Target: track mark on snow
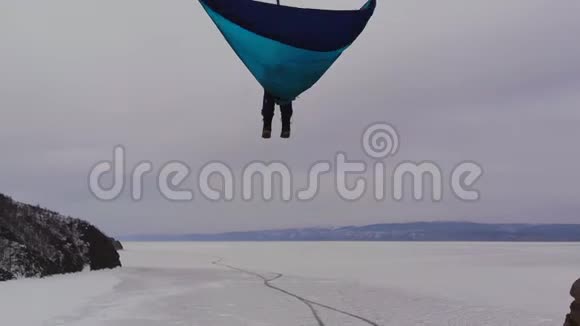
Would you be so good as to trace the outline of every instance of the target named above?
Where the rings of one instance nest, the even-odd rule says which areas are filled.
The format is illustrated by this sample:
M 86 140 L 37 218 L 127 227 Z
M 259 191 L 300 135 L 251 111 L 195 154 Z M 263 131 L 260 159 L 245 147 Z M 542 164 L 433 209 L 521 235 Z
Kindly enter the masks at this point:
M 268 278 L 258 273 L 227 264 L 223 262 L 224 258 L 220 258 L 212 262 L 212 264 L 217 265 L 246 274 L 256 277 L 262 280 L 265 286 L 269 288 L 294 298 L 305 304 L 311 311 L 319 326 L 325 326 L 325 324 L 314 307 L 315 306 L 333 311 L 361 321 L 373 326 L 379 326 L 379 324 L 359 315 L 352 313 L 327 305 L 314 301 L 308 299 L 272 284 L 270 283 L 283 277 L 283 274 L 279 273 L 271 273 L 277 275 L 271 278 Z

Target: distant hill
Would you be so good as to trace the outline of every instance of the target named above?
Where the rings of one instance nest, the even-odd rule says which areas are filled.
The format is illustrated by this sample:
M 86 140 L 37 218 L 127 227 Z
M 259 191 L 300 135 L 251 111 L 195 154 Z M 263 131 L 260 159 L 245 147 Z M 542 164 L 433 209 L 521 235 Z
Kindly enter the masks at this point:
M 234 232 L 215 234 L 154 235 L 139 235 L 125 236 L 123 240 L 138 241 L 469 241 L 548 242 L 575 242 L 580 241 L 580 224 L 487 224 L 464 222 L 419 222 L 413 223 L 378 224 L 363 226 L 352 226 L 336 228 L 308 228 Z
M 82 220 L 63 216 L 55 212 L 35 206 L 20 203 L 0 194 L 0 281 L 23 277 L 41 277 L 55 274 L 77 272 L 87 267 L 93 270 L 117 267 L 121 265 L 118 254 L 114 247 L 113 241 L 94 226 Z

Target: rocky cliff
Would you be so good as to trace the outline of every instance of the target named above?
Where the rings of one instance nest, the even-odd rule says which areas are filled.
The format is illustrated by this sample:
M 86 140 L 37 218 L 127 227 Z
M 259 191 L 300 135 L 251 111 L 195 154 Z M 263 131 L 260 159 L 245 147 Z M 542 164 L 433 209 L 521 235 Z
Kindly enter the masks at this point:
M 570 307 L 571 312 L 566 316 L 566 321 L 564 326 L 580 326 L 580 279 L 578 279 L 573 285 L 570 291 L 570 295 L 575 299 L 572 303 Z
M 111 240 L 93 225 L 81 220 L 64 216 L 46 209 L 17 202 L 8 197 L 0 194 L 0 281 L 23 277 L 41 277 L 55 274 L 77 272 L 87 268 L 94 270 L 113 268 L 121 266 L 118 254 Z

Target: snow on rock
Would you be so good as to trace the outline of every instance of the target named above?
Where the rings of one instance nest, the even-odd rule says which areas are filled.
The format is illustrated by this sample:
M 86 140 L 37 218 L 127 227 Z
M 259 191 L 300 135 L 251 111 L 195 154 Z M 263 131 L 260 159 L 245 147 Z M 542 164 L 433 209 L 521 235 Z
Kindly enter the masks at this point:
M 63 216 L 57 213 L 35 206 L 20 203 L 0 194 L 0 281 L 24 277 L 42 277 L 56 274 L 78 272 L 89 266 L 91 270 L 120 267 L 119 256 L 110 239 L 94 226 L 78 219 Z
M 112 241 L 114 248 L 118 251 L 124 250 L 124 248 L 122 244 L 119 240 L 112 238 L 109 239 Z

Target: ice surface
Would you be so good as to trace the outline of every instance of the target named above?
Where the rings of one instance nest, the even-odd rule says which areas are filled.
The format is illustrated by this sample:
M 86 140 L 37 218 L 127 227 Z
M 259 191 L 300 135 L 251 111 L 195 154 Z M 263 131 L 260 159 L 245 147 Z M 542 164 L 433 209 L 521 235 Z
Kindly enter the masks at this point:
M 113 291 L 114 287 L 122 281 L 115 272 L 107 271 L 90 271 L 73 274 L 53 276 L 42 279 L 23 279 L 4 282 L 0 282 L 0 325 L 22 326 L 35 325 L 60 325 L 57 321 L 59 316 L 81 310 L 85 306 L 91 304 L 91 298 Z
M 72 325 L 77 326 L 108 325 L 185 325 L 214 326 L 359 325 L 462 325 L 527 325 L 561 325 L 570 301 L 567 290 L 580 273 L 580 244 L 494 243 L 357 243 L 328 242 L 268 243 L 126 243 L 126 250 L 121 253 L 125 268 L 108 271 L 84 273 L 31 280 L 20 280 L 0 283 L 0 324 L 25 326 L 42 325 Z

